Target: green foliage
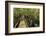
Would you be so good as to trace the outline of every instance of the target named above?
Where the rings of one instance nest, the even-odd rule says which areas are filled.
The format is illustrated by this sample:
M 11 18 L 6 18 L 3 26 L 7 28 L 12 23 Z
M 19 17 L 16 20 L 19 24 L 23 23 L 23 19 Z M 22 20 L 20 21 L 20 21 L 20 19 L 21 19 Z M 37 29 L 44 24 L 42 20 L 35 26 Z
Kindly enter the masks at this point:
M 24 16 L 29 17 L 25 19 L 30 20 L 32 19 L 34 22 L 35 23 L 39 25 L 39 9 L 31 8 L 14 8 L 14 24 L 18 23 L 17 22 L 20 18 L 20 17 L 24 15 Z

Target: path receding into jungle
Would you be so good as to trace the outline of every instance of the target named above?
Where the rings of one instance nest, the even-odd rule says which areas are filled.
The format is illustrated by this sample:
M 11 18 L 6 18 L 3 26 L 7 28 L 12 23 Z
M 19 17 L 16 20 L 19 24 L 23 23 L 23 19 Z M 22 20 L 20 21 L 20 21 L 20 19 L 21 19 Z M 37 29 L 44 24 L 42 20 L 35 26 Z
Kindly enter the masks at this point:
M 28 27 L 28 26 L 25 20 L 21 20 L 19 26 L 17 27 L 21 28 L 25 28 Z

